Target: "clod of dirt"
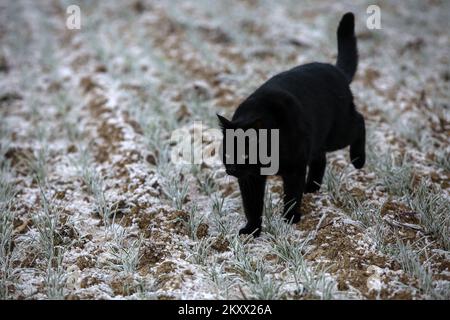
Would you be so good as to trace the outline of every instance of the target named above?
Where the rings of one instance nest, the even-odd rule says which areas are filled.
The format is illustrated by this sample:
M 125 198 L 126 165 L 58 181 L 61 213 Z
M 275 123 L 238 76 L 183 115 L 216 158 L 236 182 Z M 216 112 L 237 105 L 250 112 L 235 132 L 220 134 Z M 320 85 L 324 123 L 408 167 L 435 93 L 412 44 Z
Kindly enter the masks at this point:
M 122 199 L 118 201 L 113 205 L 113 207 L 115 215 L 116 218 L 120 218 L 128 213 L 130 206 L 129 202 L 128 204 L 124 199 Z
M 146 4 L 145 4 L 141 1 L 136 1 L 132 4 L 132 8 L 136 13 L 140 14 L 143 13 L 146 9 Z
M 69 153 L 76 153 L 78 151 L 77 147 L 73 144 L 72 144 L 68 146 L 67 151 Z
M 14 221 L 14 228 L 13 235 L 21 234 L 27 231 L 27 227 L 32 224 L 32 221 L 29 219 L 23 218 L 25 219 L 18 219 Z
M 183 271 L 183 275 L 184 274 L 188 276 L 193 276 L 194 274 L 194 272 L 192 270 L 188 269 L 187 269 Z
M 101 64 L 97 66 L 96 65 L 95 72 L 100 73 L 106 73 L 107 71 L 107 67 L 103 64 Z
M 199 26 L 198 28 L 201 33 L 212 42 L 223 44 L 228 44 L 232 42 L 232 37 L 227 33 L 220 28 L 218 27 L 212 28 L 214 27 L 206 26 Z
M 224 197 L 228 197 L 229 196 L 235 192 L 235 188 L 233 184 L 229 183 L 230 184 L 226 184 L 225 187 L 222 191 L 222 193 Z
M 63 190 L 61 191 L 57 191 L 55 195 L 55 198 L 59 200 L 61 200 L 65 198 L 66 192 L 67 191 Z
M 382 216 L 391 215 L 397 220 L 404 223 L 417 224 L 419 223 L 419 221 L 417 213 L 413 212 L 411 208 L 402 203 L 398 202 L 394 202 L 390 197 L 386 202 L 384 202 L 381 208 L 380 212 Z
M 274 261 L 278 260 L 278 255 L 271 253 L 267 254 L 264 257 L 265 260 L 270 261 Z
M 163 248 L 162 247 L 149 242 L 145 242 L 143 246 L 141 246 L 139 254 L 141 258 L 139 262 L 139 266 L 138 266 L 140 269 L 147 268 L 161 261 L 161 260 L 164 256 Z
M 413 296 L 411 292 L 409 291 L 399 291 L 401 292 L 396 292 L 389 298 L 396 300 L 412 300 L 413 298 Z M 384 298 L 383 291 L 382 292 L 381 297 Z
M 123 83 L 125 84 L 121 84 L 119 88 L 128 91 L 133 91 L 133 94 L 137 94 L 138 97 L 144 100 L 149 98 L 148 92 L 145 86 L 139 85 L 132 83 Z
M 154 165 L 156 165 L 156 159 L 154 155 L 153 154 L 149 154 L 148 156 L 147 154 L 146 160 L 149 164 Z
M 274 58 L 276 57 L 276 53 L 273 50 L 269 49 L 262 48 L 258 48 L 256 49 L 251 51 L 251 56 L 262 60 L 267 59 Z
M 140 124 L 136 121 L 132 119 L 129 119 L 127 122 L 133 129 L 135 133 L 140 134 L 138 135 L 143 135 L 144 133 L 144 132 Z
M 314 200 L 312 195 L 310 194 L 305 194 L 303 197 L 300 210 L 303 215 L 307 215 L 313 212 L 315 208 Z
M 123 132 L 121 128 L 115 125 L 111 124 L 106 121 L 103 121 L 100 125 L 97 131 L 100 137 L 101 137 L 106 141 L 111 144 L 116 144 L 122 141 L 124 136 Z
M 17 165 L 24 159 L 30 155 L 32 154 L 33 150 L 29 148 L 12 147 L 8 149 L 4 155 L 4 157 L 10 161 L 11 166 L 15 167 Z
M 349 289 L 349 287 L 345 279 L 341 278 L 339 278 L 338 281 L 338 287 L 337 285 L 338 290 L 343 291 L 345 291 Z
M 417 38 L 407 41 L 405 45 L 399 50 L 400 55 L 403 55 L 405 52 L 410 51 L 419 51 L 426 45 L 425 40 L 421 37 L 417 37 Z
M 138 286 L 138 285 L 137 281 L 130 276 L 122 276 L 124 277 L 119 277 L 111 281 L 110 286 L 116 296 L 117 295 L 126 296 L 131 295 L 137 292 Z
M 80 287 L 84 289 L 101 283 L 103 282 L 99 279 L 95 277 L 91 276 L 87 276 L 82 279 L 80 283 Z
M 19 268 L 17 267 L 24 268 L 32 268 L 36 267 L 36 259 L 38 258 L 37 254 L 33 252 L 29 252 L 25 257 L 25 259 L 21 260 L 14 260 L 12 264 L 14 268 Z
M 354 187 L 350 189 L 349 192 L 353 197 L 354 198 L 357 200 L 363 201 L 366 197 L 365 191 L 357 187 Z
M 240 24 L 240 28 L 246 33 L 251 34 L 261 35 L 265 33 L 266 32 L 266 28 L 265 26 L 250 19 L 243 19 Z
M 205 101 L 211 99 L 213 95 L 211 91 L 211 89 L 207 83 L 203 81 L 195 81 L 192 85 L 185 89 L 182 95 L 188 99 L 197 99 L 201 101 Z
M 191 116 L 191 112 L 190 112 L 185 104 L 182 104 L 176 112 L 176 117 L 179 122 Z
M 200 239 L 204 238 L 208 235 L 209 225 L 208 225 L 205 223 L 200 223 L 197 229 L 196 234 L 197 238 Z
M 66 245 L 70 244 L 73 240 L 78 239 L 78 231 L 72 225 L 68 224 L 63 224 L 61 227 L 57 228 L 54 241 L 56 245 L 60 245 L 64 244 Z
M 381 76 L 380 72 L 372 68 L 367 68 L 365 71 L 363 76 L 362 77 L 363 82 L 366 87 L 374 87 L 374 84 L 379 77 Z
M 281 195 L 283 194 L 283 187 L 280 185 L 279 184 L 271 186 L 271 192 L 274 193 Z
M 211 246 L 213 249 L 219 252 L 224 252 L 228 250 L 229 250 L 229 241 L 221 236 L 218 236 L 214 241 Z
M 61 90 L 62 89 L 62 85 L 60 81 L 55 80 L 55 81 L 50 82 L 50 83 L 47 87 L 47 91 L 50 93 L 55 93 Z
M 7 92 L 0 95 L 0 105 L 6 104 L 11 102 L 15 100 L 21 100 L 24 98 L 19 93 L 15 92 Z
M 170 212 L 167 217 L 168 221 L 168 225 L 170 229 L 171 228 L 175 230 L 175 232 L 182 234 L 186 234 L 187 230 L 186 229 L 185 224 L 188 220 L 189 214 L 186 212 L 182 210 L 177 210 Z
M 88 93 L 94 89 L 97 88 L 102 89 L 102 87 L 97 83 L 89 76 L 86 76 L 80 79 L 80 85 L 84 93 Z
M 76 264 L 80 270 L 84 270 L 86 268 L 91 268 L 95 266 L 95 261 L 91 256 L 87 255 L 85 255 L 77 257 L 76 262 Z
M 178 289 L 181 287 L 181 279 L 179 275 L 174 275 L 164 274 L 159 276 L 158 275 L 156 283 L 157 287 L 161 289 L 166 291 L 170 291 Z
M 73 58 L 70 64 L 70 65 L 74 70 L 78 71 L 83 69 L 89 62 L 93 57 L 91 54 L 87 53 L 80 53 Z
M 104 113 L 108 112 L 108 109 L 104 106 L 107 104 L 108 100 L 109 99 L 104 96 L 100 95 L 96 95 L 88 101 L 87 106 L 92 114 L 96 117 L 97 117 Z
M 164 295 L 159 295 L 158 298 L 158 300 L 175 300 L 176 298 L 172 296 L 166 295 L 162 294 Z
M 6 74 L 9 70 L 9 66 L 6 58 L 4 54 L 1 54 L 0 57 L 0 72 L 5 72 Z
M 308 48 L 312 45 L 300 39 L 296 38 L 291 38 L 287 40 L 288 43 L 296 47 L 301 48 Z
M 152 235 L 151 234 L 150 226 L 154 220 L 154 215 L 146 213 L 143 213 L 138 216 L 137 217 L 136 219 L 139 229 L 143 231 L 146 238 L 148 238 Z
M 157 267 L 156 272 L 157 275 L 161 275 L 170 273 L 174 271 L 175 271 L 176 264 L 174 262 L 170 261 L 165 261 Z

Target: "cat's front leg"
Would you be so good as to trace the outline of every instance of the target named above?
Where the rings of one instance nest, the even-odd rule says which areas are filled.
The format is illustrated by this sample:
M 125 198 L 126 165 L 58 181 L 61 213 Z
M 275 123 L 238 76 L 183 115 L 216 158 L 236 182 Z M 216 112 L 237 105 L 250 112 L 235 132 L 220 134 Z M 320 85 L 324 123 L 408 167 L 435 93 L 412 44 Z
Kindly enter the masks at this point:
M 326 153 L 321 153 L 320 155 L 314 158 L 311 162 L 309 166 L 309 170 L 305 189 L 305 193 L 313 193 L 319 190 L 322 183 L 323 178 L 326 166 Z
M 244 210 L 247 220 L 246 226 L 239 231 L 239 234 L 252 234 L 256 237 L 260 235 L 261 230 L 263 206 L 264 202 L 264 196 L 266 180 L 266 176 L 246 176 L 248 177 L 239 178 L 238 181 L 242 197 Z
M 304 164 L 295 171 L 282 176 L 284 185 L 284 219 L 288 222 L 293 223 L 297 223 L 300 219 L 300 208 L 305 185 L 306 168 L 306 164 Z

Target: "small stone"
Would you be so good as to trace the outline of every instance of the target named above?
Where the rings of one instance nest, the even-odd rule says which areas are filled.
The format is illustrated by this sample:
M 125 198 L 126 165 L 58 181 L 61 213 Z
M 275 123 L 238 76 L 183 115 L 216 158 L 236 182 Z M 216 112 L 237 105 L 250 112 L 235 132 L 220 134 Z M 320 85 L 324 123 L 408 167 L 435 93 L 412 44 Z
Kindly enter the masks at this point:
M 148 156 L 147 154 L 146 160 L 149 164 L 154 165 L 156 165 L 156 159 L 154 155 L 153 154 L 149 154 Z

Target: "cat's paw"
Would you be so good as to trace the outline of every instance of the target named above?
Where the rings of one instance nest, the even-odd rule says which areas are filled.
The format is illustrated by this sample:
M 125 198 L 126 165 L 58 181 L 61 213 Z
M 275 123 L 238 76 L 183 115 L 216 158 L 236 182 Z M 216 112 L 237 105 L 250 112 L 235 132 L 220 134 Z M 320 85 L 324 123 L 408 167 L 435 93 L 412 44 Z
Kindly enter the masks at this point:
M 350 146 L 350 158 L 351 162 L 356 169 L 360 169 L 364 166 L 365 162 L 366 155 L 365 154 L 364 144 L 360 143 L 356 143 Z
M 283 217 L 284 221 L 287 223 L 294 224 L 298 223 L 300 220 L 301 215 L 298 213 L 295 214 L 287 215 Z
M 254 236 L 255 237 L 259 237 L 259 236 L 261 232 L 261 226 L 250 226 L 246 225 L 245 227 L 240 229 L 239 231 L 239 235 L 250 235 L 250 234 Z
M 364 166 L 365 162 L 365 156 L 360 156 L 355 158 L 351 161 L 355 169 L 360 169 Z
M 304 193 L 306 194 L 309 193 L 314 193 L 320 190 L 320 185 L 316 184 L 318 183 L 313 183 L 309 184 L 309 182 L 305 187 Z

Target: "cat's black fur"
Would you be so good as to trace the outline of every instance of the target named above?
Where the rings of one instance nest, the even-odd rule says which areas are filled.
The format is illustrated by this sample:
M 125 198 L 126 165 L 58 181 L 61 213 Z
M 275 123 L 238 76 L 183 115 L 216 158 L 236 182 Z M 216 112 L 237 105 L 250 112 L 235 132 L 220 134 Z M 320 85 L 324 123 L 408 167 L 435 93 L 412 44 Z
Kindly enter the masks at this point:
M 286 220 L 296 224 L 300 218 L 300 206 L 303 193 L 319 191 L 326 165 L 326 153 L 350 146 L 350 158 L 355 168 L 362 168 L 365 162 L 365 123 L 361 114 L 356 111 L 349 85 L 356 71 L 358 59 L 356 39 L 354 31 L 354 14 L 346 13 L 341 20 L 337 30 L 338 54 L 336 65 L 321 63 L 312 63 L 299 66 L 271 78 L 240 104 L 230 121 L 219 115 L 220 124 L 223 129 L 250 128 L 279 129 L 280 139 L 280 164 L 278 174 L 283 178 L 284 188 L 284 216 Z M 227 173 L 237 177 L 242 196 L 244 209 L 247 220 L 246 226 L 240 230 L 240 234 L 260 235 L 266 177 L 260 174 L 258 165 L 231 165 L 225 164 Z M 307 167 L 309 172 L 306 179 Z

